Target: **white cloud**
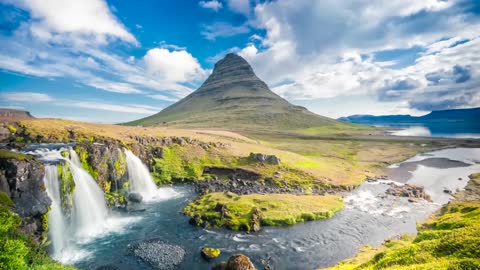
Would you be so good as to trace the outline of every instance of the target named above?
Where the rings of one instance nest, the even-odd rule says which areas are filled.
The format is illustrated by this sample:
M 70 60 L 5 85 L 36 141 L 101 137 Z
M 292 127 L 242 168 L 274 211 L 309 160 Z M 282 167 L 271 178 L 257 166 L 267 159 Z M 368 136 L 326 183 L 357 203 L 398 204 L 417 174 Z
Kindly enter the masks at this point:
M 207 9 L 211 9 L 215 11 L 217 11 L 223 7 L 222 3 L 216 0 L 211 0 L 209 1 L 200 1 L 199 4 L 202 7 Z
M 2 99 L 11 102 L 15 102 L 34 103 L 49 102 L 54 100 L 53 98 L 46 94 L 33 92 L 10 92 L 6 93 L 1 93 L 0 96 Z
M 202 31 L 201 34 L 205 39 L 210 40 L 214 40 L 219 37 L 228 37 L 235 36 L 235 35 L 248 33 L 250 31 L 249 27 L 245 25 L 235 26 L 225 22 L 216 22 L 212 24 L 204 26 Z
M 250 14 L 251 10 L 250 0 L 228 0 L 228 5 L 231 10 L 235 12 L 243 14 L 247 16 Z
M 102 0 L 84 0 L 80 1 L 72 0 L 21 0 L 17 1 L 11 1 L 13 4 L 18 5 L 30 12 L 32 19 L 31 24 L 32 32 L 41 39 L 52 39 L 55 35 L 60 34 L 91 35 L 95 37 L 95 40 L 102 42 L 108 37 L 118 38 L 131 43 L 137 43 L 135 38 L 125 27 L 111 12 L 106 2 Z
M 155 94 L 153 95 L 149 95 L 149 97 L 150 97 L 157 100 L 165 101 L 170 102 L 174 102 L 178 101 L 178 98 L 173 98 L 166 95 L 160 94 Z
M 178 51 L 171 51 L 161 48 L 155 48 L 149 50 L 143 58 L 146 64 L 147 72 L 152 76 L 157 76 L 168 81 L 175 82 L 186 82 L 198 78 L 203 72 L 201 67 L 196 58 L 194 58 L 191 54 L 184 50 Z
M 426 1 L 405 0 L 356 2 L 332 1 L 283 0 L 260 3 L 255 8 L 255 16 L 248 23 L 253 27 L 265 30 L 265 36 L 258 38 L 260 45 L 248 44 L 242 49 L 237 49 L 238 53 L 250 61 L 260 78 L 265 79 L 268 84 L 274 86 L 272 90 L 291 100 L 305 99 L 332 98 L 341 96 L 366 95 L 382 95 L 387 93 L 401 98 L 414 109 L 426 110 L 425 104 L 413 103 L 414 99 L 438 100 L 436 110 L 451 101 L 464 106 L 480 106 L 478 94 L 471 92 L 479 89 L 480 85 L 476 80 L 480 69 L 477 49 L 473 47 L 480 32 L 480 21 L 464 14 L 463 6 L 456 6 L 453 1 L 430 0 Z M 461 84 L 450 83 L 441 87 L 429 85 L 425 78 L 426 74 L 437 70 L 450 71 L 450 82 L 456 81 L 459 75 L 452 75 L 452 69 L 456 64 L 470 72 L 471 80 Z M 376 52 L 384 50 L 405 49 L 414 47 L 425 49 L 422 56 L 410 63 L 402 63 L 400 59 L 391 59 L 387 61 L 376 61 L 373 56 Z M 401 91 L 387 88 L 396 85 L 400 88 L 402 80 L 414 81 L 415 88 Z M 470 100 L 459 98 L 462 94 Z
M 123 105 L 113 104 L 93 102 L 81 101 L 69 101 L 69 106 L 88 109 L 99 110 L 110 111 L 114 112 L 131 113 L 149 115 L 154 114 L 160 111 L 160 108 L 144 105 L 135 105 L 137 104 Z

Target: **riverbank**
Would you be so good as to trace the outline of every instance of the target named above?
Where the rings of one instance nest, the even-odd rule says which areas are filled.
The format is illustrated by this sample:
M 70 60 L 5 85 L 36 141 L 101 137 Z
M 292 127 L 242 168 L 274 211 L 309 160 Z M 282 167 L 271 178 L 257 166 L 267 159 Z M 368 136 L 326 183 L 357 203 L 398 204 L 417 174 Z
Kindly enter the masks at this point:
M 418 226 L 418 232 L 417 236 L 409 235 L 404 235 L 391 239 L 386 240 L 380 247 L 374 248 L 367 246 L 361 248 L 359 253 L 353 258 L 343 261 L 336 266 L 328 270 L 375 269 L 480 269 L 480 252 L 478 246 L 480 242 L 480 172 L 469 176 L 470 180 L 464 190 L 454 194 L 455 200 L 448 203 L 430 217 L 428 221 Z

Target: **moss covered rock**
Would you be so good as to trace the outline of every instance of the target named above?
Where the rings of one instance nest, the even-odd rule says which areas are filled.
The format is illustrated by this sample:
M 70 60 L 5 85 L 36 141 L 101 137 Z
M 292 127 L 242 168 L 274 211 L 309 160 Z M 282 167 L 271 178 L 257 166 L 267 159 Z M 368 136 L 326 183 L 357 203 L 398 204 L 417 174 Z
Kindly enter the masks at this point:
M 220 249 L 212 248 L 208 247 L 204 247 L 203 249 L 202 247 L 201 253 L 202 257 L 206 259 L 207 260 L 211 260 L 217 258 L 221 253 Z

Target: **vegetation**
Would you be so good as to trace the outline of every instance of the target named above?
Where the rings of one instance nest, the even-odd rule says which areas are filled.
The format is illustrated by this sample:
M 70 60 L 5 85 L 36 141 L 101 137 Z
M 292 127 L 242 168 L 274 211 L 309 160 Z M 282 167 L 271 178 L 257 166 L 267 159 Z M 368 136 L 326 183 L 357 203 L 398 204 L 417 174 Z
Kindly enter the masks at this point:
M 16 127 L 12 125 L 8 125 L 7 128 L 11 133 L 16 133 L 17 129 Z
M 332 217 L 335 213 L 343 208 L 343 202 L 340 197 L 329 195 L 322 196 L 314 195 L 269 194 L 264 195 L 258 194 L 254 194 L 238 196 L 232 193 L 210 193 L 191 203 L 184 209 L 184 213 L 189 216 L 195 218 L 208 221 L 210 226 L 215 227 L 225 227 L 234 230 L 243 230 L 248 231 L 252 230 L 252 210 L 255 208 L 261 210 L 261 216 L 260 221 L 263 226 L 284 226 L 291 225 L 301 222 Z M 226 208 L 222 210 L 222 205 Z
M 20 161 L 31 160 L 32 158 L 31 156 L 16 152 L 11 151 L 4 149 L 0 149 L 0 158 L 3 159 L 15 159 Z
M 69 163 L 60 164 L 60 162 L 57 166 L 58 174 L 60 181 L 60 195 L 62 204 L 61 206 L 65 214 L 66 213 L 70 213 L 73 206 L 73 193 L 75 189 L 75 184 L 72 173 L 70 169 Z
M 47 254 L 30 238 L 20 231 L 21 218 L 13 212 L 13 203 L 5 193 L 0 192 L 0 269 L 17 270 L 30 269 L 37 270 L 46 269 L 67 270 L 74 269 L 73 267 L 63 266 L 49 258 Z
M 425 223 L 419 226 L 417 236 L 404 235 L 399 240 L 388 240 L 378 248 L 366 247 L 362 248 L 356 257 L 344 261 L 331 269 L 417 269 L 480 269 L 480 201 L 478 197 L 479 193 L 474 194 L 462 192 L 455 195 L 457 200 L 451 202 L 445 206 Z M 472 190 L 479 191 L 480 174 L 473 174 L 466 190 Z M 473 197 L 476 200 L 470 201 Z

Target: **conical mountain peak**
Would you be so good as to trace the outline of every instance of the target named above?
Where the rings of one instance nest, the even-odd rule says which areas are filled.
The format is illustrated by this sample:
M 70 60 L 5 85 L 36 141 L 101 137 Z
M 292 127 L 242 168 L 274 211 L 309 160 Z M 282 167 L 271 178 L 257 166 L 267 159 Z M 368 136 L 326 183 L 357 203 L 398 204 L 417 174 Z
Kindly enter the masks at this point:
M 245 59 L 238 55 L 231 53 L 229 53 L 222 59 L 215 64 L 213 72 L 198 91 L 203 91 L 208 89 L 221 87 L 230 84 L 235 83 L 256 81 L 259 83 L 264 84 L 255 74 L 252 67 L 250 65 Z

